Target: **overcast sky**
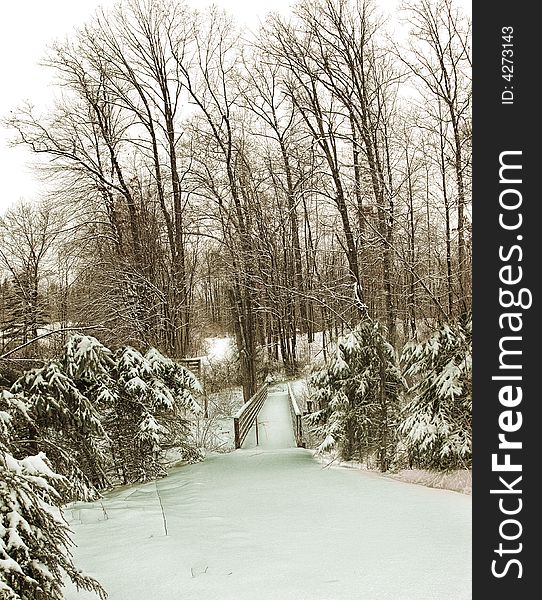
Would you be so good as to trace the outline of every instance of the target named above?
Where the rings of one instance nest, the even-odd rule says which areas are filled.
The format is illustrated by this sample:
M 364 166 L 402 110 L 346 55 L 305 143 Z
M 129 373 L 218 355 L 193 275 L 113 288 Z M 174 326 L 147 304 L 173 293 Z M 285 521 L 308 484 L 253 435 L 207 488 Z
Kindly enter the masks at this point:
M 86 22 L 99 6 L 107 7 L 116 4 L 118 0 L 3 0 L 0 10 L 0 62 L 2 89 L 0 96 L 0 118 L 8 116 L 9 112 L 26 100 L 37 106 L 45 104 L 50 96 L 49 85 L 50 73 L 38 65 L 48 44 L 55 40 L 69 35 L 75 28 Z M 21 148 L 9 148 L 8 143 L 12 133 L 0 126 L 0 215 L 8 207 L 22 198 L 31 200 L 39 196 L 39 186 L 29 164 L 32 160 L 30 153 Z M 293 0 L 215 0 L 214 3 L 225 8 L 236 16 L 239 21 L 253 27 L 271 10 L 286 11 Z M 380 0 L 379 4 L 389 10 L 397 5 L 398 0 Z M 211 3 L 206 0 L 191 0 L 190 4 L 203 7 Z

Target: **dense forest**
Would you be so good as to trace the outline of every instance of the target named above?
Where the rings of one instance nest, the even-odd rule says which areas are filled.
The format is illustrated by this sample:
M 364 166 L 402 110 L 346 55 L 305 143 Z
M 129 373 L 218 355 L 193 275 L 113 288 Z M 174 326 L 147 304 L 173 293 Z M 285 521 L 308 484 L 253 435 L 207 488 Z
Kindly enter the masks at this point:
M 216 9 L 198 12 L 176 2 L 127 2 L 93 20 L 67 41 L 54 44 L 44 61 L 58 90 L 54 106 L 23 106 L 8 120 L 15 140 L 43 157 L 42 170 L 53 190 L 43 202 L 14 206 L 0 221 L 3 276 L 0 301 L 2 355 L 33 339 L 46 326 L 90 328 L 107 344 L 157 348 L 173 358 L 200 352 L 205 334 L 230 332 L 236 335 L 248 397 L 255 389 L 259 348 L 296 370 L 296 340 L 323 330 L 332 338 L 368 316 L 385 323 L 391 344 L 398 347 L 439 322 L 452 321 L 469 309 L 471 252 L 470 207 L 470 64 L 468 24 L 448 0 L 405 6 L 400 16 L 407 20 L 408 39 L 395 43 L 371 2 L 327 1 L 297 3 L 289 20 L 271 14 L 256 35 L 238 30 L 229 17 Z M 36 357 L 33 346 L 11 355 Z
M 197 10 L 174 0 L 125 0 L 109 11 L 100 11 L 71 37 L 52 44 L 43 61 L 55 90 L 55 102 L 46 106 L 33 99 L 6 118 L 14 143 L 35 153 L 46 195 L 11 207 L 0 219 L 0 390 L 0 450 L 13 461 L 1 463 L 20 490 L 21 515 L 33 494 L 53 506 L 74 497 L 87 497 L 112 484 L 143 480 L 163 475 L 158 456 L 164 448 L 183 447 L 187 457 L 198 458 L 198 449 L 186 444 L 187 415 L 199 413 L 197 379 L 175 360 L 206 354 L 205 338 L 222 335 L 234 339 L 236 379 L 247 402 L 268 375 L 278 371 L 293 378 L 313 367 L 302 348 L 321 346 L 322 359 L 309 381 L 314 409 L 307 419 L 321 453 L 338 444 L 342 455 L 388 470 L 402 443 L 409 465 L 442 469 L 470 466 L 471 144 L 471 86 L 470 21 L 451 0 L 420 0 L 402 4 L 394 28 L 371 0 L 298 0 L 288 16 L 270 13 L 256 32 L 240 29 L 230 16 L 215 7 Z M 100 589 L 79 574 L 63 554 L 43 559 L 56 581 L 62 569 L 83 588 Z M 16 569 L 1 584 L 13 598 L 29 598 Z M 46 600 L 61 598 L 61 587 L 47 587 L 48 576 L 35 574 Z M 39 526 L 53 538 L 54 518 L 49 515 Z M 68 544 L 66 531 L 60 528 L 52 545 Z M 0 561 L 10 554 L 0 536 Z M 43 551 L 39 536 L 34 541 L 37 554 Z

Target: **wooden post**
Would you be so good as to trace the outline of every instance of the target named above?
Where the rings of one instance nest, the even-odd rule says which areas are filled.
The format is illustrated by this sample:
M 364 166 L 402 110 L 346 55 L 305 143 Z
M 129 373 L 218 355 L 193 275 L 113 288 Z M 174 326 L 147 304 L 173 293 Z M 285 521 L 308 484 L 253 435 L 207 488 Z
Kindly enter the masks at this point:
M 234 418 L 234 430 L 235 444 L 235 448 L 237 449 L 241 447 L 240 435 L 239 426 L 239 420 L 238 418 Z

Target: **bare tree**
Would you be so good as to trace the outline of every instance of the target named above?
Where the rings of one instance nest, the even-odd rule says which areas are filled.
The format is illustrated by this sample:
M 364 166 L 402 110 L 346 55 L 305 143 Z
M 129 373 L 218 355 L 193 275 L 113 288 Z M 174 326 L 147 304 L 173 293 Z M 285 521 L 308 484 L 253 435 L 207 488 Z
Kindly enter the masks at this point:
M 299 0 L 289 20 L 272 14 L 260 32 L 247 41 L 226 14 L 215 8 L 202 12 L 170 0 L 128 0 L 110 11 L 101 11 L 71 39 L 53 46 L 45 62 L 63 90 L 47 112 L 26 105 L 9 120 L 20 144 L 49 159 L 43 168 L 55 184 L 57 205 L 70 205 L 70 249 L 58 238 L 53 252 L 63 260 L 50 286 L 50 295 L 59 299 L 58 321 L 102 326 L 106 342 L 158 347 L 175 357 L 199 350 L 199 339 L 208 331 L 229 331 L 236 335 L 246 399 L 257 390 L 264 348 L 270 361 L 281 360 L 289 371 L 296 371 L 303 332 L 310 343 L 321 330 L 327 359 L 327 344 L 368 317 L 385 321 L 390 339 L 396 346 L 436 319 L 446 320 L 469 306 L 469 240 L 468 215 L 470 152 L 469 32 L 449 0 L 423 0 L 407 8 L 412 30 L 410 51 L 393 52 L 372 0 Z M 2 293 L 12 293 L 9 281 Z
M 4 346 L 7 338 L 12 341 L 25 343 L 38 336 L 38 328 L 47 321 L 46 314 L 47 310 L 41 288 L 53 247 L 61 231 L 61 223 L 50 211 L 47 205 L 37 205 L 21 202 L 0 218 L 0 267 L 8 271 L 13 293 L 10 319 L 3 326 Z
M 459 303 L 464 312 L 468 306 L 469 287 L 467 282 L 470 269 L 467 259 L 466 227 L 468 206 L 468 174 L 469 165 L 471 91 L 470 82 L 472 65 L 469 44 L 471 28 L 470 23 L 459 11 L 452 0 L 422 0 L 415 3 L 405 4 L 405 10 L 411 30 L 410 54 L 405 58 L 404 53 L 399 53 L 415 78 L 422 82 L 437 105 L 436 117 L 442 142 L 440 147 L 441 171 L 445 179 L 445 163 L 451 161 L 455 175 L 457 222 L 457 251 L 459 294 Z M 450 202 L 446 183 L 443 179 L 444 200 L 448 210 Z M 449 123 L 451 136 L 447 131 Z

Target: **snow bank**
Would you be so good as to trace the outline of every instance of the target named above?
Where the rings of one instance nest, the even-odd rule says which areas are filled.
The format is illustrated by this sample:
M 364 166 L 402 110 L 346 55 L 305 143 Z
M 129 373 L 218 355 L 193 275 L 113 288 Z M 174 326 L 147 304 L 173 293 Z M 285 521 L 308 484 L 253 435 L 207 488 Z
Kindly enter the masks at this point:
M 434 488 L 443 489 L 459 492 L 465 494 L 472 494 L 472 470 L 460 470 L 449 472 L 440 472 L 415 469 L 406 469 L 395 474 L 391 474 L 390 476 L 401 481 L 409 483 L 418 484 Z
M 457 492 L 469 495 L 472 495 L 472 470 L 459 470 L 448 472 L 442 472 L 417 469 L 405 469 L 395 473 L 389 472 L 383 473 L 377 470 L 370 469 L 366 465 L 354 460 L 346 461 L 339 458 L 336 453 L 328 452 L 324 452 L 316 457 L 320 464 L 324 467 L 328 467 L 359 470 L 374 474 L 376 476 L 394 479 L 406 483 L 421 485 L 428 487 L 433 488 Z

